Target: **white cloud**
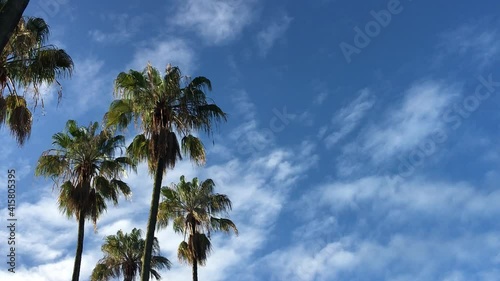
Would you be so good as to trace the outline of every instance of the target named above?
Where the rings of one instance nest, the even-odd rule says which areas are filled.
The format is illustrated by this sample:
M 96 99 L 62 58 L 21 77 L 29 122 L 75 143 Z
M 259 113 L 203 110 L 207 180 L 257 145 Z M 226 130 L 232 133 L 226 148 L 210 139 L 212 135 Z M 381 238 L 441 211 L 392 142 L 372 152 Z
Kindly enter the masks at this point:
M 404 93 L 402 101 L 390 104 L 387 108 L 378 115 L 379 117 L 359 129 L 359 134 L 353 137 L 352 141 L 341 147 L 342 153 L 338 158 L 336 166 L 339 176 L 353 176 L 364 168 L 382 168 L 382 165 L 389 165 L 398 160 L 398 156 L 413 150 L 439 132 L 443 132 L 453 125 L 445 116 L 451 109 L 462 93 L 462 89 L 456 85 L 448 85 L 443 82 L 430 80 L 423 80 L 412 85 Z M 356 103 L 345 109 L 338 117 L 344 117 L 344 128 L 326 138 L 326 142 L 336 143 L 339 139 L 352 130 L 363 115 L 357 112 L 363 113 L 372 104 L 368 98 L 368 102 L 362 103 L 356 108 Z
M 111 74 L 104 71 L 105 61 L 92 57 L 74 59 L 75 69 L 72 77 L 64 82 L 62 101 L 59 106 L 64 110 L 66 114 L 70 114 L 71 118 L 75 118 L 83 115 L 89 111 L 95 109 L 103 109 L 107 107 L 112 99 L 113 87 L 112 82 L 116 73 Z
M 135 53 L 132 62 L 126 67 L 132 69 L 139 70 L 139 71 L 145 68 L 148 62 L 161 71 L 164 71 L 166 66 L 170 63 L 173 66 L 178 66 L 185 75 L 192 75 L 191 72 L 195 70 L 195 54 L 192 48 L 182 39 L 162 40 L 154 40 L 138 48 Z
M 105 31 L 98 29 L 90 30 L 89 35 L 92 40 L 101 43 L 107 43 L 105 44 L 114 43 L 112 44 L 122 43 L 128 41 L 139 32 L 145 20 L 145 16 L 131 16 L 125 13 L 120 14 L 112 13 L 105 15 L 101 16 L 105 26 L 111 26 L 113 30 L 109 31 Z
M 449 268 L 459 270 L 465 265 L 474 266 L 474 270 L 468 272 L 466 280 L 495 280 L 499 270 L 491 269 L 491 260 L 484 260 L 485 255 L 490 256 L 500 249 L 500 241 L 495 236 L 499 233 L 488 233 L 475 236 L 466 235 L 454 238 L 419 237 L 403 235 L 391 235 L 384 240 L 388 242 L 378 242 L 367 239 L 359 239 L 354 236 L 348 236 L 317 249 L 312 245 L 315 241 L 307 240 L 295 242 L 293 246 L 273 252 L 257 263 L 261 270 L 265 269 L 271 272 L 274 280 L 308 281 L 339 280 L 358 280 L 362 281 L 375 280 L 408 281 L 447 280 L 462 280 L 448 278 L 458 278 L 463 276 L 457 273 L 446 274 Z
M 500 31 L 494 27 L 498 26 L 498 22 L 484 20 L 464 24 L 453 30 L 451 30 L 441 34 L 441 42 L 438 46 L 441 51 L 441 57 L 449 55 L 457 55 L 462 58 L 470 57 L 475 64 L 479 64 L 480 67 L 488 65 L 497 60 L 500 53 Z
M 183 28 L 189 29 L 194 31 L 209 44 L 221 44 L 236 38 L 253 19 L 253 15 L 252 10 L 255 0 L 186 0 L 177 2 L 178 7 L 173 18 L 169 20 L 170 23 Z
M 0 280 L 21 281 L 29 280 L 46 281 L 66 281 L 71 278 L 74 263 L 74 259 L 71 255 L 55 262 L 42 263 L 42 264 L 29 268 L 23 265 L 16 266 L 16 271 L 14 274 L 7 271 L 3 268 L 0 272 Z M 82 269 L 80 273 L 80 280 L 88 280 L 92 269 L 90 265 L 94 266 L 99 257 L 98 253 L 95 251 L 92 252 L 85 250 L 82 259 Z
M 451 105 L 454 100 L 459 96 L 460 90 L 455 86 L 448 86 L 438 82 L 432 81 L 426 81 L 424 82 L 415 84 L 406 91 L 404 100 L 399 107 L 393 110 L 389 111 L 383 123 L 370 129 L 364 137 L 363 150 L 372 152 L 375 160 L 380 162 L 383 158 L 390 157 L 399 152 L 407 150 L 414 147 L 436 130 L 441 128 L 446 124 L 442 115 Z
M 493 203 L 500 200 L 500 193 L 496 191 L 487 191 L 467 183 L 420 179 L 404 182 L 373 176 L 350 181 L 333 181 L 309 190 L 302 195 L 302 199 L 292 204 L 291 208 L 301 218 L 293 231 L 291 243 L 268 254 L 251 266 L 270 273 L 274 280 L 320 281 L 325 280 L 397 280 L 401 281 L 450 280 L 495 280 L 500 272 L 495 269 L 500 249 L 500 237 L 498 232 L 487 230 L 481 226 L 481 221 L 494 219 L 500 215 L 500 208 Z M 464 267 L 475 269 L 462 271 Z
M 289 16 L 285 15 L 278 20 L 272 23 L 264 29 L 260 31 L 257 35 L 257 40 L 259 51 L 261 56 L 266 56 L 267 54 L 274 45 L 277 40 L 284 35 L 288 28 L 292 20 Z
M 256 111 L 255 106 L 251 101 L 248 95 L 248 93 L 244 92 L 237 92 L 231 96 L 232 101 L 235 106 L 235 110 L 234 110 L 236 114 L 240 115 L 247 120 L 254 120 L 255 118 Z
M 332 120 L 334 132 L 327 135 L 324 140 L 327 147 L 330 148 L 337 144 L 341 140 L 355 129 L 359 124 L 366 114 L 373 106 L 375 102 L 375 96 L 371 94 L 369 89 L 363 89 L 355 100 L 345 107 L 344 107 L 337 113 L 335 115 Z M 320 134 L 324 135 L 325 133 Z
M 388 211 L 392 209 L 403 210 L 429 216 L 438 215 L 444 215 L 448 217 L 459 216 L 481 216 L 485 214 L 491 215 L 500 213 L 500 207 L 494 204 L 495 200 L 500 200 L 500 192 L 481 192 L 467 183 L 431 182 L 420 179 L 402 182 L 393 177 L 387 177 L 372 176 L 353 181 L 336 182 L 324 185 L 304 197 L 304 201 L 312 209 L 323 206 L 336 211 L 344 209 L 355 209 L 362 204 L 377 202 L 375 211 Z
M 328 97 L 328 93 L 324 91 L 322 92 L 320 92 L 315 98 L 313 102 L 315 105 L 319 105 L 323 103 L 327 98 Z

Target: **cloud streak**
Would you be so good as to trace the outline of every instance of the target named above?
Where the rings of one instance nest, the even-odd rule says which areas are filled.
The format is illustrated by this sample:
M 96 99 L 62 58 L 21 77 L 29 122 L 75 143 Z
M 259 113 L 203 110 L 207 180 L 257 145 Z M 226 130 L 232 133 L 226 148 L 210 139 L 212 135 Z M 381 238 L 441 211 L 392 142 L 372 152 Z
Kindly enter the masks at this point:
M 289 26 L 292 21 L 292 18 L 286 15 L 284 15 L 279 19 L 275 21 L 268 26 L 262 30 L 257 34 L 257 41 L 259 52 L 261 56 L 265 57 L 275 44 L 278 39 L 283 37 Z
M 252 9 L 255 2 L 254 0 L 247 1 L 245 0 L 189 0 L 185 1 L 177 1 L 177 6 L 174 17 L 168 21 L 181 28 L 193 31 L 208 44 L 213 45 L 219 45 L 235 39 L 243 30 L 248 25 L 253 21 L 253 13 Z

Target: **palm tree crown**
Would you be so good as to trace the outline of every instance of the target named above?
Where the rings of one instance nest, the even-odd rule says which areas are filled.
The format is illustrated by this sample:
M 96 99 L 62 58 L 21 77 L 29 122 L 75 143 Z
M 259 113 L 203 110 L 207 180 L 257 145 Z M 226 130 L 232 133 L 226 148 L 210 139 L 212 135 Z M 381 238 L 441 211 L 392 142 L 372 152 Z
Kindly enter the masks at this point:
M 35 105 L 41 100 L 43 107 L 43 100 L 40 96 L 40 86 L 47 84 L 60 84 L 56 79 L 71 74 L 73 67 L 73 62 L 70 56 L 63 50 L 50 45 L 46 45 L 49 33 L 49 27 L 43 19 L 38 18 L 22 17 L 16 29 L 10 38 L 8 43 L 0 54 L 0 124 L 6 124 L 20 146 L 30 137 L 32 121 L 32 114 L 28 107 L 25 93 L 31 90 Z M 60 98 L 61 94 L 60 88 L 58 92 Z
M 60 187 L 59 206 L 68 216 L 85 217 L 89 219 L 95 224 L 99 216 L 106 208 L 106 200 L 111 200 L 114 204 L 118 204 L 118 196 L 119 192 L 128 197 L 131 193 L 129 186 L 124 182 L 120 180 L 120 176 L 128 169 L 135 169 L 135 163 L 127 156 L 115 157 L 116 150 L 123 147 L 125 139 L 122 135 L 113 136 L 111 131 L 105 130 L 97 132 L 99 126 L 97 122 L 85 127 L 79 127 L 75 121 L 69 120 L 66 125 L 67 132 L 56 133 L 53 137 L 53 144 L 56 148 L 45 151 L 40 158 L 35 171 L 36 175 L 50 177 L 55 180 L 56 185 Z
M 162 188 L 163 201 L 160 204 L 158 223 L 158 227 L 166 227 L 171 219 L 174 231 L 188 237 L 188 241 L 181 242 L 178 249 L 178 258 L 186 263 L 193 265 L 193 280 L 197 281 L 197 264 L 204 265 L 211 250 L 210 235 L 212 231 L 220 231 L 228 233 L 232 230 L 238 235 L 238 231 L 235 225 L 230 219 L 217 217 L 220 214 L 227 214 L 231 207 L 231 202 L 226 195 L 214 193 L 215 183 L 210 179 L 200 182 L 195 178 L 190 182 L 186 182 L 184 176 L 181 176 L 179 184 L 174 184 L 171 188 L 165 187 Z
M 45 151 L 39 159 L 35 171 L 36 176 L 43 176 L 52 178 L 59 189 L 58 203 L 59 207 L 68 217 L 75 216 L 79 222 L 78 233 L 77 253 L 75 259 L 75 266 L 73 276 L 73 281 L 78 280 L 83 246 L 85 220 L 91 220 L 95 228 L 98 217 L 107 209 L 106 201 L 110 200 L 117 205 L 119 192 L 128 197 L 131 193 L 129 186 L 119 178 L 127 168 L 135 169 L 135 163 L 127 157 L 115 157 L 116 151 L 124 146 L 124 136 L 114 136 L 110 130 L 103 130 L 98 133 L 98 122 L 91 124 L 87 127 L 79 127 L 75 121 L 71 120 L 66 123 L 66 132 L 57 133 L 53 137 L 53 144 L 55 148 Z
M 115 82 L 117 96 L 121 99 L 114 101 L 105 117 L 107 126 L 112 126 L 124 129 L 133 121 L 140 122 L 142 133 L 136 137 L 128 149 L 131 154 L 141 160 L 148 160 L 152 174 L 155 171 L 157 160 L 164 159 L 166 167 L 174 167 L 177 160 L 181 158 L 181 151 L 190 156 L 192 160 L 199 164 L 205 164 L 205 153 L 203 143 L 191 133 L 201 130 L 211 135 L 213 125 L 226 119 L 226 115 L 217 105 L 208 103 L 204 90 L 211 90 L 211 81 L 204 77 L 197 77 L 192 80 L 182 75 L 177 67 L 167 67 L 166 74 L 162 77 L 159 71 L 149 64 L 143 72 L 131 70 L 127 73 L 120 73 Z M 176 134 L 182 137 L 180 146 Z
M 91 281 L 107 281 L 113 278 L 118 278 L 123 275 L 124 281 L 132 281 L 141 270 L 142 260 L 141 258 L 144 250 L 144 239 L 141 238 L 142 232 L 138 229 L 134 228 L 130 234 L 124 233 L 120 230 L 114 235 L 107 236 L 104 243 L 101 248 L 104 253 L 104 257 L 99 261 L 92 273 Z M 161 275 L 156 271 L 165 268 L 170 269 L 171 265 L 170 261 L 166 258 L 160 255 L 160 247 L 157 239 L 155 237 L 154 241 L 150 274 L 157 280 L 161 279 Z

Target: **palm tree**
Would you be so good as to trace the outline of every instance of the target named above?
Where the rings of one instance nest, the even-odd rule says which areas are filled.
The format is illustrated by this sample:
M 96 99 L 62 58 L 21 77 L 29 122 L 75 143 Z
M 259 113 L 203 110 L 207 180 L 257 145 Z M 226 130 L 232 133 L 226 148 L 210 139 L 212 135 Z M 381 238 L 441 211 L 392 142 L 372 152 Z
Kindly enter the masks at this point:
M 120 129 L 126 129 L 133 120 L 139 124 L 142 132 L 134 138 L 127 150 L 130 155 L 140 161 L 147 160 L 150 172 L 154 177 L 154 182 L 146 235 L 141 281 L 149 281 L 150 260 L 157 218 L 162 180 L 167 168 L 173 168 L 178 160 L 181 159 L 181 151 L 197 164 L 201 165 L 205 163 L 205 152 L 203 144 L 200 139 L 192 134 L 200 130 L 210 135 L 214 124 L 226 120 L 226 115 L 217 105 L 207 102 L 206 90 L 211 90 L 211 81 L 204 77 L 189 78 L 181 75 L 180 70 L 176 67 L 167 66 L 165 74 L 163 78 L 158 70 L 149 64 L 142 72 L 131 70 L 127 73 L 120 73 L 115 82 L 115 92 L 119 99 L 113 101 L 105 117 L 107 126 Z M 179 143 L 178 136 L 182 139 Z
M 135 164 L 129 157 L 115 157 L 115 152 L 124 146 L 124 137 L 120 135 L 114 136 L 108 129 L 97 133 L 98 125 L 97 121 L 87 127 L 79 127 L 75 121 L 71 120 L 66 123 L 66 132 L 61 132 L 53 135 L 53 144 L 55 148 L 45 151 L 39 159 L 35 171 L 36 176 L 43 176 L 52 178 L 59 189 L 58 203 L 60 210 L 70 217 L 75 216 L 78 221 L 78 239 L 72 280 L 77 281 L 79 277 L 83 248 L 85 220 L 91 220 L 95 229 L 97 220 L 107 208 L 106 201 L 111 200 L 116 206 L 120 192 L 127 197 L 131 194 L 129 186 L 124 182 L 120 180 L 121 175 L 129 168 L 135 169 Z
M 142 261 L 142 255 L 144 251 L 144 239 L 142 239 L 142 232 L 138 229 L 134 228 L 130 234 L 125 234 L 120 230 L 114 235 L 107 236 L 104 243 L 101 248 L 104 253 L 104 257 L 98 262 L 91 276 L 91 281 L 107 281 L 113 278 L 118 278 L 123 275 L 125 281 L 130 281 L 134 280 L 138 272 L 140 273 Z M 155 237 L 153 245 L 153 255 L 151 259 L 151 268 L 150 275 L 159 281 L 161 277 L 157 270 L 166 268 L 170 269 L 171 265 L 170 261 L 166 258 L 160 255 L 160 247 L 157 239 Z
M 26 93 L 31 91 L 35 108 L 40 100 L 43 104 L 43 100 L 40 95 L 40 86 L 47 84 L 60 84 L 57 79 L 66 75 L 71 75 L 73 68 L 73 62 L 70 56 L 63 50 L 50 45 L 46 45 L 49 33 L 49 27 L 43 19 L 23 17 L 19 22 L 8 43 L 0 54 L 0 124 L 6 124 L 20 146 L 30 137 L 32 121 L 32 114 L 28 107 L 26 99 Z M 61 89 L 57 92 L 61 97 Z
M 214 194 L 214 183 L 210 178 L 200 183 L 196 177 L 190 182 L 186 182 L 184 176 L 180 176 L 180 183 L 172 185 L 172 188 L 163 187 L 161 191 L 164 199 L 160 204 L 158 220 L 158 227 L 166 227 L 170 219 L 173 221 L 173 228 L 175 232 L 184 234 L 184 241 L 181 242 L 178 249 L 178 257 L 180 261 L 185 262 L 192 265 L 193 281 L 198 281 L 197 272 L 198 263 L 204 266 L 211 249 L 210 235 L 212 231 L 220 231 L 228 233 L 232 230 L 237 235 L 238 231 L 235 225 L 230 219 L 215 217 L 220 214 L 227 214 L 231 207 L 231 202 L 227 196 L 222 194 Z M 186 242 L 186 235 L 188 238 Z

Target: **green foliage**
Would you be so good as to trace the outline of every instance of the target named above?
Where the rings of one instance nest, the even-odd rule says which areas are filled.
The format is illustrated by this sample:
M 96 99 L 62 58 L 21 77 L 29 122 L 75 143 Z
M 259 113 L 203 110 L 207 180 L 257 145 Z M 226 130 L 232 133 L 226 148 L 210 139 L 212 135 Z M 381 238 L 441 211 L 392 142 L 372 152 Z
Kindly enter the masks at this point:
M 24 17 L 20 21 L 5 48 L 0 54 L 0 124 L 6 124 L 20 146 L 30 137 L 32 122 L 32 114 L 27 105 L 25 93 L 31 92 L 35 102 L 35 107 L 40 100 L 43 107 L 43 100 L 40 96 L 40 89 L 42 85 L 60 84 L 57 79 L 71 74 L 73 67 L 73 62 L 70 56 L 63 50 L 46 44 L 49 34 L 49 27 L 43 19 Z M 60 98 L 62 93 L 59 89 L 58 93 Z M 23 93 L 17 90 L 23 88 Z
M 226 195 L 214 193 L 215 183 L 210 179 L 200 182 L 195 178 L 190 182 L 186 182 L 184 176 L 181 175 L 179 184 L 174 184 L 170 187 L 162 187 L 162 193 L 163 199 L 160 205 L 158 217 L 158 227 L 163 228 L 168 226 L 169 221 L 172 221 L 174 231 L 182 234 L 187 237 L 187 241 L 182 241 L 178 249 L 178 259 L 191 265 L 195 262 L 201 265 L 204 265 L 211 250 L 210 233 L 214 231 L 219 231 L 227 233 L 232 231 L 238 235 L 238 231 L 235 225 L 230 219 L 217 217 L 220 214 L 226 215 L 231 209 L 231 202 Z
M 111 201 L 117 205 L 119 193 L 127 196 L 131 195 L 131 191 L 128 185 L 119 178 L 128 169 L 135 169 L 136 163 L 128 157 L 115 157 L 116 152 L 124 146 L 124 137 L 120 135 L 114 136 L 110 130 L 97 131 L 99 127 L 97 122 L 91 124 L 87 127 L 79 127 L 75 121 L 69 120 L 66 125 L 66 131 L 53 135 L 53 144 L 55 148 L 44 151 L 38 161 L 35 171 L 36 176 L 51 177 L 59 189 L 58 205 L 61 211 L 70 217 L 74 215 L 78 218 L 82 215 L 92 221 L 95 225 L 98 218 L 107 208 L 106 201 Z
M 121 130 L 126 128 L 133 122 L 142 129 L 142 133 L 136 137 L 128 149 L 131 156 L 140 161 L 148 159 L 151 174 L 154 173 L 158 159 L 163 158 L 167 167 L 173 168 L 177 160 L 181 159 L 181 152 L 190 157 L 196 164 L 204 164 L 206 158 L 204 148 L 200 139 L 194 136 L 191 132 L 201 130 L 211 135 L 213 125 L 226 120 L 226 115 L 217 105 L 210 103 L 204 91 L 211 90 L 211 83 L 206 77 L 197 77 L 191 80 L 183 76 L 177 67 L 167 67 L 166 74 L 162 77 L 159 71 L 149 64 L 142 72 L 132 70 L 120 73 L 115 80 L 115 92 L 118 99 L 113 102 L 105 116 L 106 126 Z M 176 135 L 182 137 L 180 145 Z
M 120 230 L 114 235 L 107 236 L 101 249 L 104 254 L 104 258 L 100 259 L 93 271 L 91 277 L 91 281 L 105 281 L 123 276 L 125 280 L 133 280 L 140 272 L 142 264 L 142 256 L 144 249 L 144 239 L 142 239 L 142 232 L 138 229 L 134 228 L 131 233 L 124 233 Z M 166 258 L 160 255 L 160 247 L 157 239 L 155 237 L 153 245 L 152 261 L 150 275 L 158 280 L 162 278 L 157 271 L 165 268 L 170 269 L 171 265 L 170 261 Z

